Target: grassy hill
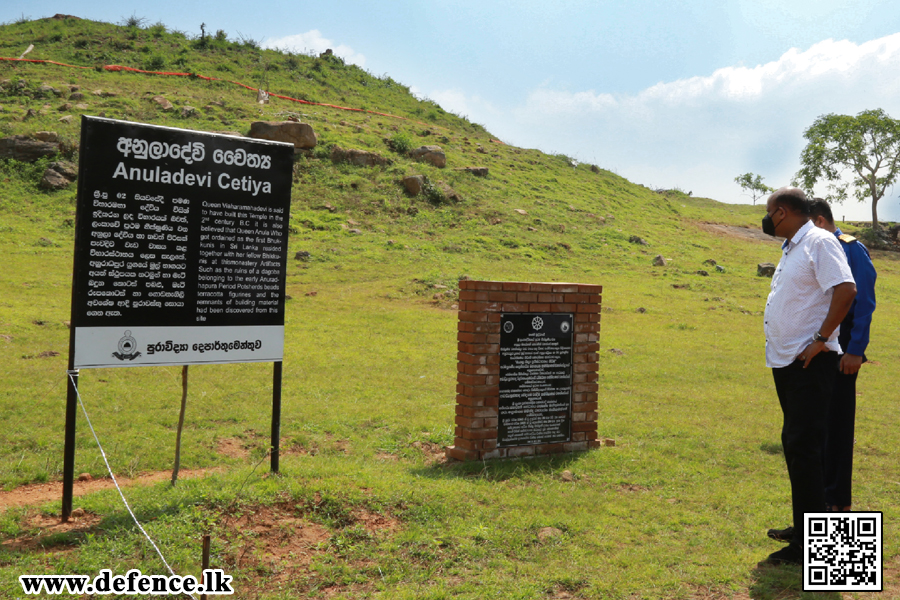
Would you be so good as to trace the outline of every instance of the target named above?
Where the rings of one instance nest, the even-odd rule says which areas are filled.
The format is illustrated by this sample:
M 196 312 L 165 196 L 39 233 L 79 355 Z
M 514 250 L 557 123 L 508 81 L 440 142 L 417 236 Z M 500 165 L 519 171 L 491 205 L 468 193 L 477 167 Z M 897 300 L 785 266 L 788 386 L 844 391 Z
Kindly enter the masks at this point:
M 790 494 L 780 443 L 780 412 L 764 358 L 761 316 L 770 280 L 756 276 L 756 263 L 778 260 L 779 244 L 740 236 L 747 228 L 758 229 L 763 207 L 727 205 L 673 191 L 656 192 L 596 166 L 501 143 L 483 127 L 410 95 L 408 87 L 331 58 L 261 50 L 255 40 L 230 40 L 225 32 L 198 39 L 155 25 L 118 26 L 68 18 L 15 23 L 0 27 L 0 55 L 44 59 L 91 68 L 0 61 L 0 137 L 55 130 L 63 141 L 67 159 L 77 162 L 80 113 L 200 130 L 248 132 L 251 121 L 296 117 L 315 127 L 319 146 L 295 161 L 289 251 L 310 253 L 288 266 L 281 477 L 266 477 L 272 367 L 258 364 L 192 367 L 181 468 L 210 470 L 207 477 L 125 490 L 130 503 L 177 573 L 199 573 L 199 535 L 213 534 L 213 564 L 234 576 L 240 598 L 802 598 L 799 569 L 758 569 L 755 564 L 776 548 L 764 531 L 788 521 Z M 462 276 L 478 279 L 582 282 L 604 285 L 601 339 L 599 431 L 617 445 L 572 456 L 472 464 L 444 463 L 439 449 L 453 442 L 456 365 L 456 293 Z M 34 164 L 0 160 L 0 414 L 9 425 L 0 432 L 0 482 L 8 491 L 39 488 L 61 479 L 75 190 L 41 191 L 45 159 Z M 112 490 L 76 498 L 84 513 L 68 531 L 52 524 L 59 501 L 9 508 L 0 515 L 0 595 L 15 597 L 20 573 L 166 572 Z M 899 266 L 895 255 L 876 253 L 879 301 L 857 414 L 855 509 L 884 511 L 885 595 L 900 598 L 900 539 L 891 525 L 900 517 L 899 417 L 896 407 Z M 181 389 L 180 368 L 83 370 L 80 384 L 86 408 L 116 474 L 130 477 L 171 468 Z M 186 72 L 240 82 L 284 96 L 369 111 L 349 111 L 276 99 L 260 106 L 254 92 L 225 81 L 105 70 L 113 64 L 155 71 Z M 85 420 L 79 414 L 76 470 L 101 479 L 107 470 Z M 371 151 L 392 159 L 386 167 L 358 167 L 329 160 L 333 145 Z M 449 163 L 443 170 L 413 160 L 399 150 L 426 144 L 441 145 Z M 409 198 L 399 181 L 419 173 L 445 192 Z M 460 170 L 471 165 L 490 169 L 486 178 Z M 161 94 L 175 105 L 167 112 L 151 99 Z M 651 266 L 658 253 L 670 261 L 667 267 Z M 724 274 L 703 263 L 710 258 L 726 268 Z M 74 85 L 85 98 L 69 100 Z

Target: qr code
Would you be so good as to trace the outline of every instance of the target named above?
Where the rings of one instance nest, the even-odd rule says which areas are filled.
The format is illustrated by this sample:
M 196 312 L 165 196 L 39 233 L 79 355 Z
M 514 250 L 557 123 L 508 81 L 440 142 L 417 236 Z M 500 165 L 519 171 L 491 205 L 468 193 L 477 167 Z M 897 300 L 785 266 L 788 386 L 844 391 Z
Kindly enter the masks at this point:
M 803 591 L 882 591 L 882 512 L 855 512 L 833 513 L 805 513 L 806 544 L 803 561 Z

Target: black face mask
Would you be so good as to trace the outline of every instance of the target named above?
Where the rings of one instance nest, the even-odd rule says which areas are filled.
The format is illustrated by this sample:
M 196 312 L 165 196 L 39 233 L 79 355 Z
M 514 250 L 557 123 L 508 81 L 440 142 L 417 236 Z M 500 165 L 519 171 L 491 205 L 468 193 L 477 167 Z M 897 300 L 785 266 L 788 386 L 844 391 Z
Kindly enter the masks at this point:
M 776 226 L 771 216 L 767 214 L 762 220 L 762 231 L 766 234 L 772 236 L 776 236 Z

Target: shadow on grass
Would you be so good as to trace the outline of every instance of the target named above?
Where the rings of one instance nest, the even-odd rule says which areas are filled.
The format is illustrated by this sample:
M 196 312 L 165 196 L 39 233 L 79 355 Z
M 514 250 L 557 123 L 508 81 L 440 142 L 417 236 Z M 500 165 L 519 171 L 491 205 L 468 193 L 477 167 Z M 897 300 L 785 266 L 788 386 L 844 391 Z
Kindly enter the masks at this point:
M 760 445 L 760 450 L 766 454 L 775 455 L 783 455 L 783 445 L 780 443 L 765 442 Z
M 803 592 L 801 573 L 802 566 L 767 566 L 758 566 L 751 571 L 750 577 L 751 581 L 748 592 L 750 597 L 754 600 L 842 600 L 842 595 L 837 592 Z
M 487 481 L 503 481 L 515 479 L 523 479 L 538 475 L 545 477 L 565 468 L 575 462 L 581 457 L 581 453 L 569 453 L 564 454 L 535 457 L 481 461 L 453 462 L 413 468 L 410 472 L 418 476 L 436 480 L 443 479 L 477 479 Z

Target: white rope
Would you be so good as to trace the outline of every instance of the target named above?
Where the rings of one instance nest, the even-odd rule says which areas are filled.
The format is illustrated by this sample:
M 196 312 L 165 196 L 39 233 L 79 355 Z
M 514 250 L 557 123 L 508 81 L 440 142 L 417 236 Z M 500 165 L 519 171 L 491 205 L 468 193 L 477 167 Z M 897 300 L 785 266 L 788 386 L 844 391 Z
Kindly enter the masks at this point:
M 172 576 L 177 576 L 166 560 L 158 547 L 150 537 L 134 514 L 123 493 L 114 475 L 102 446 L 88 416 L 73 376 L 73 372 L 67 371 L 69 377 L 72 385 L 76 392 L 79 404 L 107 467 L 109 474 L 113 481 L 126 508 L 137 526 L 152 546 Z M 182 591 L 194 600 L 197 600 L 192 594 Z

